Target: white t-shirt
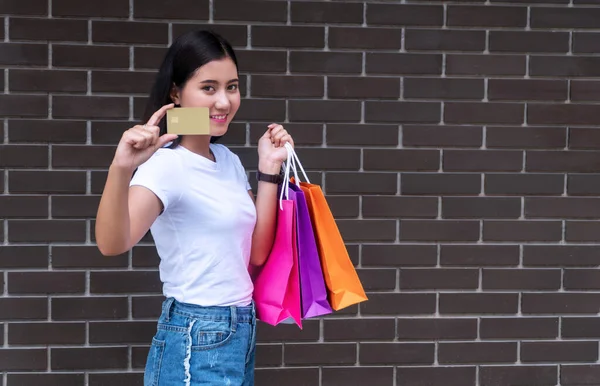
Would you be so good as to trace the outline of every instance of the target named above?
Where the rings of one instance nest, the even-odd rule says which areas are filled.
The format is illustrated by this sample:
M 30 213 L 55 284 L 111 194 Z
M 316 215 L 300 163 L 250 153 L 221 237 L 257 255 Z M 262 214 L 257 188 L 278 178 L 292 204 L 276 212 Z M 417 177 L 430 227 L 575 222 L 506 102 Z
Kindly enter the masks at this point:
M 253 285 L 248 270 L 253 232 L 256 221 L 256 210 L 248 191 L 251 187 L 239 158 L 226 147 L 219 144 L 211 144 L 210 148 L 215 156 L 216 163 L 179 145 L 174 149 L 160 149 L 147 161 L 137 169 L 130 184 L 143 186 L 154 192 L 164 205 L 164 210 L 150 228 L 160 259 L 160 277 L 163 283 L 163 294 L 182 302 L 205 306 L 247 306 L 252 300 Z

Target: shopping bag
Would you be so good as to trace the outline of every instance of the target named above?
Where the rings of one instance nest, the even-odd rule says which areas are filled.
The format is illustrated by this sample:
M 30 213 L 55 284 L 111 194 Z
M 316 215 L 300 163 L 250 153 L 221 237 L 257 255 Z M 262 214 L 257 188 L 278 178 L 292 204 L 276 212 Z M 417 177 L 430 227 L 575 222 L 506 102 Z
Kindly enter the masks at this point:
M 339 310 L 364 301 L 368 300 L 360 280 L 348 253 L 332 213 L 320 186 L 310 183 L 296 153 L 291 147 L 287 150 L 292 153 L 292 159 L 295 165 L 300 168 L 304 176 L 305 182 L 300 181 L 299 184 L 305 196 L 313 227 L 324 278 L 328 291 L 329 302 L 333 310 Z
M 294 201 L 289 198 L 289 178 L 280 187 L 280 197 L 277 207 L 276 232 L 272 248 L 266 261 L 262 267 L 255 267 L 253 276 L 254 288 L 253 298 L 255 305 L 258 319 L 266 323 L 274 326 L 281 323 L 295 323 L 302 329 L 301 316 L 301 306 L 296 233 L 296 210 Z
M 302 313 L 302 318 L 308 318 L 320 316 L 332 313 L 331 307 L 328 301 L 328 296 L 325 284 L 318 251 L 306 200 L 304 193 L 300 187 L 294 183 L 290 183 L 290 187 L 289 196 L 295 204 L 296 213 L 297 247 L 299 267 Z

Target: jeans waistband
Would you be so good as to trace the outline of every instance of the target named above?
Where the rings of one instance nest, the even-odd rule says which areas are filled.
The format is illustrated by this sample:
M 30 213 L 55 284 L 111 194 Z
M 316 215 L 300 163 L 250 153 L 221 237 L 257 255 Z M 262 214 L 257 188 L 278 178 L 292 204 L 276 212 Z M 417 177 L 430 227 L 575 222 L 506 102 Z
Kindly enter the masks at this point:
M 234 319 L 239 323 L 248 323 L 253 322 L 256 316 L 255 307 L 253 302 L 247 306 L 203 306 L 187 303 L 180 302 L 169 296 L 163 303 L 162 310 L 162 318 L 168 322 L 172 314 L 177 314 L 188 317 L 198 319 L 220 321 L 229 321 Z

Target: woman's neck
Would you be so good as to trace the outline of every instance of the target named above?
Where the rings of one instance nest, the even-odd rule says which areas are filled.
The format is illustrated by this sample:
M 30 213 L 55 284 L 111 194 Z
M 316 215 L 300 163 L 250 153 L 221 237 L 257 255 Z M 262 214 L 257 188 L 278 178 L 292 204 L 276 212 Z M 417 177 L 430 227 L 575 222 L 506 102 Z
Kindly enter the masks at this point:
M 191 151 L 210 160 L 215 161 L 214 155 L 210 149 L 210 136 L 190 135 L 186 135 L 181 140 L 180 144 L 190 151 Z

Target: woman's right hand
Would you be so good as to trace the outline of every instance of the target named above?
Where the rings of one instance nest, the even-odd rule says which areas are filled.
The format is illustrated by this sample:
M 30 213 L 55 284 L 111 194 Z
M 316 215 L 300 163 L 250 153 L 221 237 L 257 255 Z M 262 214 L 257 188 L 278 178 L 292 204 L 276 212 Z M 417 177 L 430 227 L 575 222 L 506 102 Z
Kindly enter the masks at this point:
M 134 170 L 149 159 L 156 151 L 167 143 L 177 138 L 177 134 L 165 134 L 159 137 L 160 128 L 158 127 L 158 123 L 166 114 L 167 110 L 173 108 L 175 104 L 168 104 L 155 112 L 145 125 L 137 125 L 125 131 L 117 147 L 113 161 L 113 165 L 127 170 L 133 173 Z

